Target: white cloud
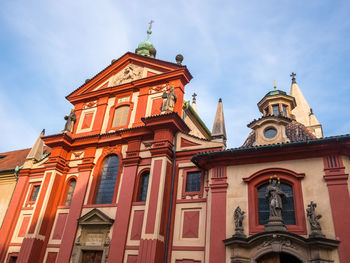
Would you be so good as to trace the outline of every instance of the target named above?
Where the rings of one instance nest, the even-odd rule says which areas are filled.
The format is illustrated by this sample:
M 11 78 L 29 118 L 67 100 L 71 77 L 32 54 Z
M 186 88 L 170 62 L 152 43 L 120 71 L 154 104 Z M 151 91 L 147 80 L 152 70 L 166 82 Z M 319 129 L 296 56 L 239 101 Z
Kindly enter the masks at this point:
M 349 98 L 347 81 L 350 57 L 349 3 L 342 1 L 307 2 L 298 0 L 292 3 L 261 1 L 188 1 L 166 2 L 153 0 L 146 3 L 139 1 L 120 2 L 112 1 L 38 1 L 34 4 L 27 1 L 11 1 L 4 4 L 0 12 L 0 23 L 10 34 L 6 36 L 7 49 L 13 49 L 19 54 L 20 58 L 11 53 L 1 64 L 0 85 L 4 87 L 1 96 L 7 100 L 7 108 L 16 110 L 0 115 L 0 122 L 12 121 L 9 138 L 23 137 L 23 130 L 33 131 L 26 141 L 32 140 L 45 126 L 50 134 L 59 132 L 64 124 L 63 117 L 71 107 L 64 97 L 109 64 L 111 58 L 117 58 L 127 51 L 133 51 L 139 41 L 144 40 L 147 23 L 151 19 L 155 21 L 151 39 L 157 48 L 159 59 L 173 61 L 176 54 L 184 54 L 184 61 L 194 78 L 185 91 L 187 100 L 194 91 L 198 94 L 197 104 L 200 115 L 211 130 L 219 96 L 223 99 L 228 135 L 228 146 L 233 147 L 241 145 L 250 132 L 246 124 L 260 115 L 255 104 L 273 87 L 273 80 L 276 79 L 278 88 L 289 92 L 290 82 L 289 74 L 294 70 L 297 74 L 297 81 L 318 118 L 323 123 L 326 134 L 348 133 L 349 122 L 346 114 L 350 108 L 345 98 Z M 9 140 L 0 144 L 0 151 L 13 147 L 22 148 L 25 142 L 13 143 Z M 341 116 L 336 118 L 338 123 L 334 125 L 335 116 Z

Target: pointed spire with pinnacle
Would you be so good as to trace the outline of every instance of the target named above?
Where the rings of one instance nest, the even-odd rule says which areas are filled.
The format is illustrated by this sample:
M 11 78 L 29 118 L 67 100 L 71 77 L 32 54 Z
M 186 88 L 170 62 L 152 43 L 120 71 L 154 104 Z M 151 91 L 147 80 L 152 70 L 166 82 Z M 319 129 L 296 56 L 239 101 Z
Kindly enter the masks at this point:
M 26 159 L 27 160 L 32 160 L 37 161 L 41 160 L 43 153 L 43 145 L 44 143 L 42 139 L 40 138 L 43 137 L 45 134 L 45 129 L 43 129 L 36 141 L 34 145 L 28 155 Z
M 223 107 L 222 100 L 220 97 L 218 104 L 215 118 L 212 131 L 212 141 L 221 142 L 225 144 L 226 146 L 226 132 L 225 125 Z
M 195 93 L 193 93 L 192 98 L 192 102 L 191 106 L 196 113 L 198 113 L 197 110 L 196 102 L 196 98 L 197 94 Z
M 307 127 L 311 133 L 315 135 L 318 139 L 323 137 L 322 126 L 317 119 L 301 91 L 297 83 L 295 78 L 296 74 L 294 72 L 290 75 L 292 78 L 292 82 L 290 92 L 290 96 L 294 97 L 296 102 L 296 106 L 292 111 L 292 113 L 295 117 L 296 121 L 297 121 Z

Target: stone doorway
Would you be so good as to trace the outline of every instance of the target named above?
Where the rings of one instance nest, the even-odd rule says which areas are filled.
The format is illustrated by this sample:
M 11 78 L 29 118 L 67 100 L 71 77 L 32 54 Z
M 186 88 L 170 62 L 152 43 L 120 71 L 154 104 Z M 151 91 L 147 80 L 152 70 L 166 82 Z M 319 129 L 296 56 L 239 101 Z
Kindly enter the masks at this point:
M 257 261 L 257 263 L 303 263 L 298 258 L 290 254 L 286 253 L 269 253 L 260 257 Z

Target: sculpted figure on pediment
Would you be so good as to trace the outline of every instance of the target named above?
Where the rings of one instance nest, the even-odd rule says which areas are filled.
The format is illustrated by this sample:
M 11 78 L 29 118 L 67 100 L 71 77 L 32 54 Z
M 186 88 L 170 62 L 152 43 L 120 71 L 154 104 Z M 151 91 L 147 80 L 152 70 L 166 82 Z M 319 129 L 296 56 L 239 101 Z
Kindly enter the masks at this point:
M 142 78 L 143 68 L 135 65 L 134 64 L 130 64 L 125 67 L 125 68 L 115 75 L 115 76 L 111 82 L 110 86 L 114 86 L 119 85 L 126 83 Z

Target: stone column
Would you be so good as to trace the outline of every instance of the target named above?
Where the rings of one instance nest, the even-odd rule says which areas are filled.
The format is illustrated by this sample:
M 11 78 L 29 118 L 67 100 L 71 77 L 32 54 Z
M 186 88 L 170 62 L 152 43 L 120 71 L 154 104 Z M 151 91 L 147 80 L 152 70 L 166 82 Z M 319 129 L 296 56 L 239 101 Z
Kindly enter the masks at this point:
M 228 187 L 226 173 L 226 166 L 221 168 L 213 168 L 213 172 L 211 180 L 211 184 L 209 186 L 210 190 L 209 194 L 210 198 L 209 202 L 210 204 L 210 225 L 209 258 L 209 262 L 215 262 L 222 263 L 226 262 L 226 247 L 222 241 L 226 238 L 226 210 L 227 188 Z M 219 173 L 215 172 L 216 169 L 220 169 Z
M 165 242 L 166 228 L 168 220 L 168 214 L 170 195 L 170 190 L 172 170 L 172 151 L 173 131 L 166 129 L 155 130 L 155 141 L 151 150 L 152 156 L 152 160 L 148 190 L 148 193 L 145 208 L 145 213 L 143 223 L 142 232 L 137 263 L 159 262 L 163 262 L 165 250 Z
M 90 175 L 92 169 L 94 165 L 93 161 L 95 153 L 95 148 L 89 148 L 85 150 L 83 161 L 78 167 L 79 173 L 71 203 L 70 209 L 67 218 L 64 230 L 62 237 L 60 249 L 57 258 L 56 262 L 70 262 L 70 259 L 73 247 L 78 226 L 78 219 L 80 218 L 83 205 Z
M 350 262 L 350 229 L 349 225 L 350 215 L 350 208 L 348 204 L 350 204 L 349 190 L 348 185 L 348 174 L 345 174 L 345 168 L 342 162 L 341 156 L 334 155 L 336 156 L 328 156 L 324 157 L 325 173 L 324 178 L 327 184 L 331 206 L 334 226 L 337 239 L 341 240 L 339 247 L 338 251 L 339 251 L 340 262 Z

